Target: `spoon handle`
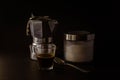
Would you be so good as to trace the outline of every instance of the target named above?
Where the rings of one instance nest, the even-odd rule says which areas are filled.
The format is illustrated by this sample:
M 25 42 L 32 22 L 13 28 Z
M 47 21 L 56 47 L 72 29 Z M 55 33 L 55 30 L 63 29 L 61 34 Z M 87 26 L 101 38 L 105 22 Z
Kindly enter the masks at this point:
M 69 66 L 70 66 L 80 71 L 85 72 L 90 72 L 88 71 L 83 69 L 71 64 L 67 63 L 65 64 Z

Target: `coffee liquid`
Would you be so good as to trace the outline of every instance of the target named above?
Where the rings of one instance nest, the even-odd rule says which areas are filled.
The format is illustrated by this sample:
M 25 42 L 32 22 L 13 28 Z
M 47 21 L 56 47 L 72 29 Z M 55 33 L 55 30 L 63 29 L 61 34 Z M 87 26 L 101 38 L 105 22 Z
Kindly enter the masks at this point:
M 39 64 L 40 68 L 48 68 L 52 66 L 53 65 L 53 61 L 54 57 L 52 54 L 38 54 L 37 57 Z

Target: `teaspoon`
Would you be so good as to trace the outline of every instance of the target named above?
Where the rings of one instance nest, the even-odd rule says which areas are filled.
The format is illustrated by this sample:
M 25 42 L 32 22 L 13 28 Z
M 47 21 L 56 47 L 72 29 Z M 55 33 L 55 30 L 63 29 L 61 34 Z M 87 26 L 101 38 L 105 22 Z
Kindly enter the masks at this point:
M 67 63 L 63 60 L 57 57 L 55 57 L 54 60 L 54 62 L 59 64 L 66 65 L 70 66 L 80 71 L 85 72 L 90 72 L 86 70 L 85 70 L 74 65 L 69 63 Z

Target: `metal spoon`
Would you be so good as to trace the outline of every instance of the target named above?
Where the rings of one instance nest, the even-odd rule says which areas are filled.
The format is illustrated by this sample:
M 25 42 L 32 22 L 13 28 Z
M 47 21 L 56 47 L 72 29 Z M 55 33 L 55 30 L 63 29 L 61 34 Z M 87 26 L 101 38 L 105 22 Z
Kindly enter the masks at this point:
M 54 62 L 59 64 L 66 65 L 70 66 L 80 71 L 85 72 L 90 72 L 88 71 L 83 69 L 76 66 L 72 64 L 67 63 L 63 60 L 57 57 L 55 57 L 54 60 Z

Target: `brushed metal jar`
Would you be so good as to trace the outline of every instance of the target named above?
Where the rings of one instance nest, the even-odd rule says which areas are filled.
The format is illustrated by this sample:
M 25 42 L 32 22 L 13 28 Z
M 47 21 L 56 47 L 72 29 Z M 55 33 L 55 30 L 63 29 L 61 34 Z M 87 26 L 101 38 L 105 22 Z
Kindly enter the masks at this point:
M 64 57 L 66 61 L 75 62 L 89 62 L 93 60 L 94 46 L 94 40 L 95 34 L 91 34 L 90 32 L 86 31 L 72 31 L 74 32 L 69 32 L 64 35 Z

